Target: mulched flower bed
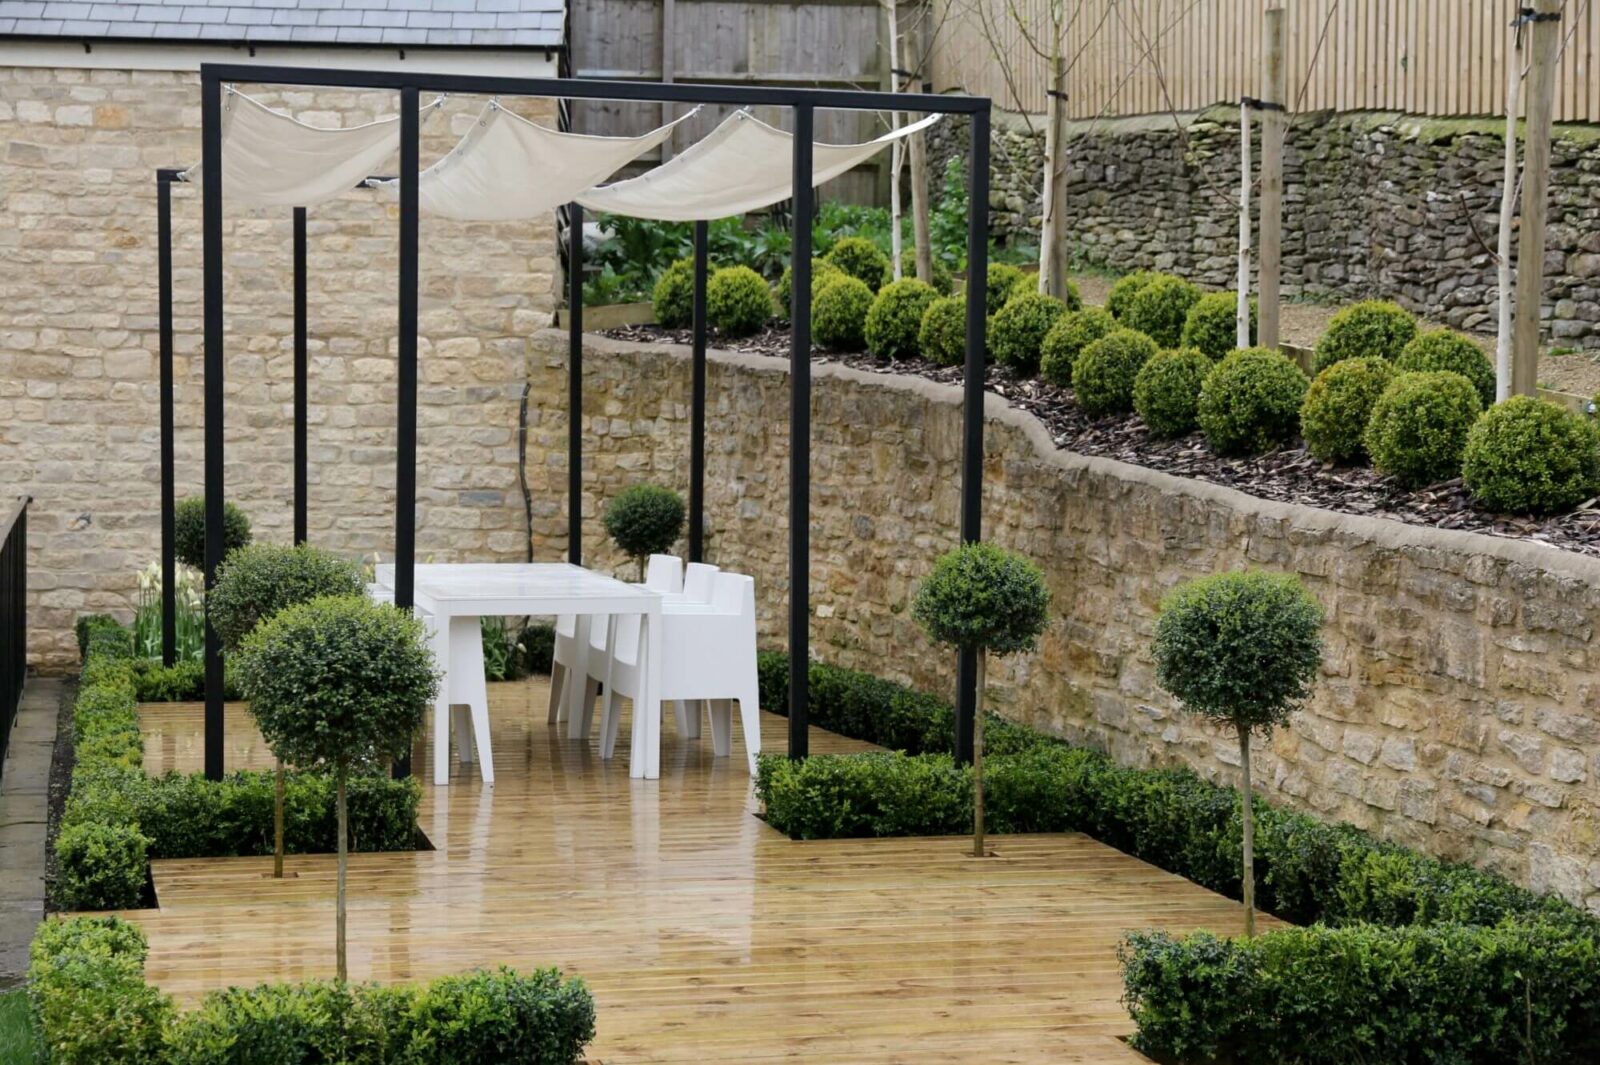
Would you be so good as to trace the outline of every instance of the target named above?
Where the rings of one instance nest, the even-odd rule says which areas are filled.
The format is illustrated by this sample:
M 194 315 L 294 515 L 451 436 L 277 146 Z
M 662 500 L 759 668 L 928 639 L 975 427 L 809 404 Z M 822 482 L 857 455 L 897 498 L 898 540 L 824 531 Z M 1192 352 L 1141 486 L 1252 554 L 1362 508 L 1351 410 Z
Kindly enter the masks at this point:
M 1421 526 L 1471 531 L 1536 542 L 1600 557 L 1600 512 L 1594 499 L 1572 512 L 1542 518 L 1495 515 L 1475 505 L 1459 478 L 1418 490 L 1407 490 L 1367 467 L 1329 467 L 1310 455 L 1304 447 L 1286 448 L 1242 460 L 1217 456 L 1198 432 L 1172 441 L 1153 438 L 1136 414 L 1091 420 L 1071 399 L 1071 393 L 1037 379 L 1023 378 L 1004 366 L 991 365 L 986 368 L 986 389 L 1033 414 L 1046 426 L 1058 447 L 1081 454 L 1105 457 L 1233 488 L 1260 498 L 1306 504 L 1347 513 L 1386 517 Z M 960 383 L 961 367 L 942 367 L 921 359 L 887 362 L 865 355 L 813 351 L 813 362 L 833 362 L 875 372 L 913 374 L 945 383 Z M 737 341 L 715 341 L 718 349 L 787 357 L 790 353 L 788 328 L 773 328 Z M 644 325 L 609 330 L 603 335 L 636 342 L 691 344 L 691 331 Z

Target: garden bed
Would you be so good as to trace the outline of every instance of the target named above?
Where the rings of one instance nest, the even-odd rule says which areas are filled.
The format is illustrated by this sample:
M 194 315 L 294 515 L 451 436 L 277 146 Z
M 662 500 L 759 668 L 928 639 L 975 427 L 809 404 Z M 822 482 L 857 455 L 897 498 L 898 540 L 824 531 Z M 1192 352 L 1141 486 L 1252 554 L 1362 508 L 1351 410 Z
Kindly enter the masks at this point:
M 1566 550 L 1600 556 L 1600 511 L 1593 500 L 1568 513 L 1539 517 L 1497 515 L 1474 503 L 1459 478 L 1411 491 L 1368 467 L 1338 467 L 1321 463 L 1302 446 L 1278 449 L 1250 458 L 1219 457 L 1198 431 L 1175 439 L 1157 439 L 1133 413 L 1092 420 L 1072 399 L 1072 392 L 992 363 L 986 367 L 986 388 L 1040 419 L 1058 447 L 1081 454 L 1109 458 L 1236 489 L 1263 499 L 1306 504 L 1346 513 L 1385 517 L 1416 525 L 1482 533 L 1548 544 Z M 954 385 L 962 380 L 962 368 L 941 366 L 920 358 L 886 362 L 864 354 L 841 354 L 813 350 L 813 361 L 834 362 L 865 370 L 916 375 Z M 753 336 L 716 345 L 725 350 L 788 358 L 790 337 L 787 327 L 771 327 Z M 603 335 L 633 342 L 691 344 L 691 330 L 645 325 L 606 330 Z

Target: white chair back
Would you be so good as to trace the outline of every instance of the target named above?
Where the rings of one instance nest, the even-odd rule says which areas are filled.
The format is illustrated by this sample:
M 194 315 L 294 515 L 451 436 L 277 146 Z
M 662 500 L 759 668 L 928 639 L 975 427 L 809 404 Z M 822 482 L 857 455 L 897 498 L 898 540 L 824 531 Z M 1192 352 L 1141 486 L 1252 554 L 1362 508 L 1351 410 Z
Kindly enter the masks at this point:
M 664 593 L 678 593 L 682 591 L 684 578 L 682 561 L 678 557 L 664 554 L 654 554 L 649 557 L 646 571 L 645 586 L 652 590 Z
M 707 603 L 711 601 L 715 577 L 719 571 L 717 566 L 703 563 L 689 563 L 686 570 L 683 588 L 684 598 L 690 602 Z
M 740 616 L 747 615 L 754 618 L 754 579 L 746 575 L 724 572 L 718 572 L 715 576 L 713 587 L 712 603 L 719 612 Z

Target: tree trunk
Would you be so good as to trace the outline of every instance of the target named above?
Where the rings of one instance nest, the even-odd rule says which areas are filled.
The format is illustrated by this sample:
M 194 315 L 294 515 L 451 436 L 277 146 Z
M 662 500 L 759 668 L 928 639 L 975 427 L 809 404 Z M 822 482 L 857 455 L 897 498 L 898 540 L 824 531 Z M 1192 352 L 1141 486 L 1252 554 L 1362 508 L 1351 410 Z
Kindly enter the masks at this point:
M 1251 346 L 1249 303 L 1251 251 L 1251 235 L 1250 192 L 1252 172 L 1251 151 L 1251 124 L 1248 104 L 1240 103 L 1240 171 L 1236 299 L 1236 348 L 1244 349 Z
M 1040 266 L 1040 291 L 1057 298 L 1066 297 L 1070 261 L 1065 212 L 1066 186 L 1065 141 L 1067 67 L 1058 39 L 1051 62 L 1051 90 L 1047 100 L 1047 121 L 1045 150 L 1043 203 L 1044 215 L 1041 227 Z
M 1543 19 L 1527 24 L 1529 68 L 1526 101 L 1527 113 L 1521 195 L 1513 340 L 1511 393 L 1535 397 L 1537 393 L 1551 149 L 1551 129 L 1557 53 L 1560 42 L 1560 24 L 1551 17 L 1560 14 L 1561 0 L 1533 0 L 1528 6 Z
M 980 648 L 977 658 L 976 699 L 973 726 L 973 787 L 974 809 L 974 857 L 985 858 L 983 762 L 984 750 L 984 702 L 987 653 Z
M 1242 888 L 1245 936 L 1253 936 L 1255 932 L 1253 853 L 1253 818 L 1250 749 L 1250 731 L 1242 728 L 1239 733 L 1242 774 L 1242 805 L 1241 810 L 1243 871 Z
M 890 180 L 892 280 L 902 279 L 903 246 L 902 221 L 903 215 L 901 181 L 905 155 L 903 138 L 894 141 L 891 148 Z M 900 76 L 894 72 L 900 65 L 900 38 L 897 18 L 898 0 L 884 0 L 887 16 L 887 58 L 889 70 L 889 89 L 892 94 L 900 91 Z M 891 129 L 898 130 L 903 124 L 901 111 L 891 111 Z
M 1519 31 L 1512 29 L 1514 48 L 1508 70 L 1504 161 L 1497 247 L 1497 285 L 1498 289 L 1496 367 L 1496 401 L 1502 401 L 1511 395 L 1513 337 L 1513 284 L 1512 247 L 1518 155 L 1517 123 L 1520 100 L 1522 54 Z
M 274 816 L 274 878 L 282 879 L 283 873 L 285 846 L 284 841 L 285 770 L 283 759 L 276 759 Z
M 917 278 L 925 283 L 933 284 L 933 262 L 930 229 L 930 180 L 925 133 L 919 132 L 909 137 L 910 180 L 914 243 Z M 926 76 L 927 48 L 917 47 L 916 60 L 910 67 Z M 919 80 L 914 84 L 908 84 L 907 91 L 922 91 L 925 81 Z M 924 34 L 929 14 L 925 9 L 919 17 Z
M 336 932 L 337 979 L 341 982 L 348 980 L 347 953 L 346 887 L 348 858 L 347 796 L 346 791 L 347 766 L 340 762 L 336 770 L 337 851 Z

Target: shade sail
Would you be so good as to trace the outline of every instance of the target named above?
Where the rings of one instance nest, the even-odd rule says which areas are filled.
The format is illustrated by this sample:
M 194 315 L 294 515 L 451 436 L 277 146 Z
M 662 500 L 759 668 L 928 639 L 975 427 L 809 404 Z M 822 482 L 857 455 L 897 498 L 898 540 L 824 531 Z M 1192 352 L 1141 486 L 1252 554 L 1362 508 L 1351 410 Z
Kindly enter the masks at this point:
M 231 206 L 314 206 L 348 193 L 399 150 L 399 116 L 386 117 L 367 124 L 345 128 L 313 127 L 230 88 L 224 98 L 221 136 L 224 201 Z M 184 179 L 193 182 L 200 179 L 201 168 L 198 164 L 184 173 Z M 440 103 L 436 101 L 421 108 L 423 118 Z
M 711 133 L 659 167 L 644 175 L 595 189 L 576 198 L 582 205 L 605 212 L 666 221 L 708 220 L 757 211 L 792 197 L 793 136 L 740 110 L 723 121 Z M 860 145 L 814 144 L 813 181 L 817 185 L 847 172 L 898 139 L 926 128 L 941 116 L 933 115 Z
M 551 130 L 523 118 L 490 101 L 472 128 L 449 153 L 419 176 L 419 207 L 436 215 L 465 221 L 500 221 L 540 217 L 575 198 L 666 139 L 676 125 L 694 112 L 638 137 L 593 136 Z M 375 183 L 390 199 L 398 197 L 398 180 Z

